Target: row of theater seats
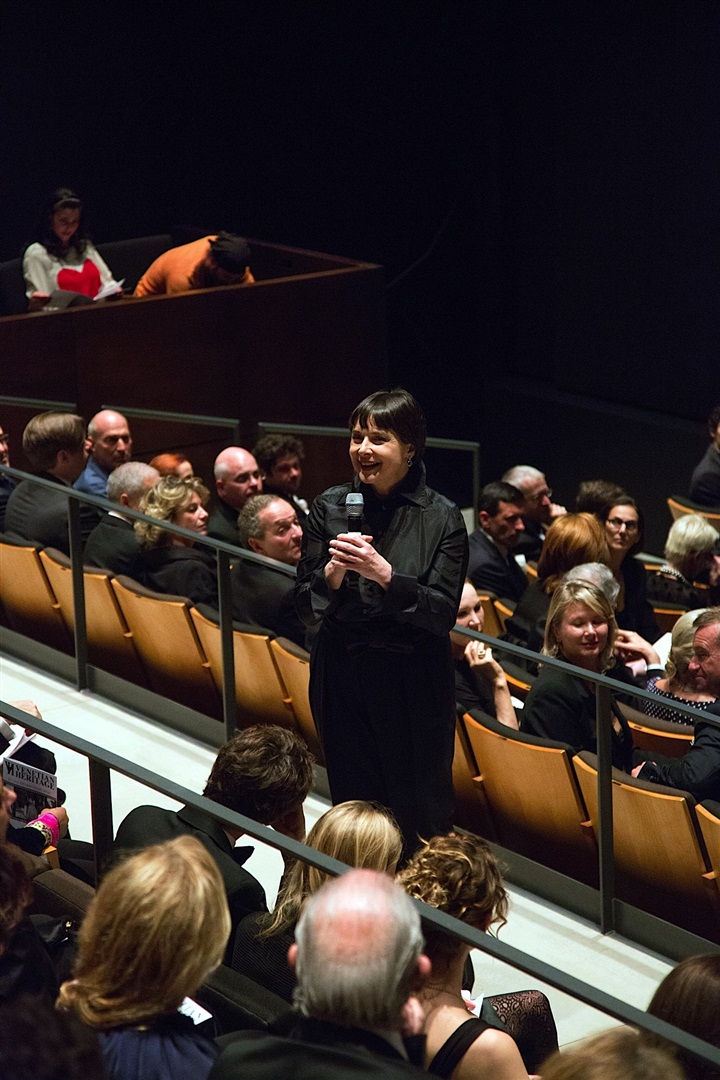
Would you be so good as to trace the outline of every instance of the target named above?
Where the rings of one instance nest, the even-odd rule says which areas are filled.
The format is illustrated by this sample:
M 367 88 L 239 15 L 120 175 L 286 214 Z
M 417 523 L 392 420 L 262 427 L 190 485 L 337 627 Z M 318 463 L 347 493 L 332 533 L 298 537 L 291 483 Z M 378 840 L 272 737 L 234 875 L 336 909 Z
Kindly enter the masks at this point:
M 186 598 L 153 593 L 134 580 L 87 567 L 84 572 L 88 659 L 93 665 L 218 720 L 222 718 L 222 657 L 220 627 L 213 612 L 195 609 Z M 300 732 L 321 764 L 322 752 L 308 701 L 309 655 L 293 643 L 264 631 L 235 624 L 233 635 L 235 679 L 239 726 L 273 722 Z M 74 607 L 70 561 L 61 551 L 0 540 L 0 595 L 4 620 L 10 628 L 69 654 L 74 650 Z
M 589 885 L 597 887 L 597 801 L 594 759 L 586 753 L 574 757 L 570 747 L 513 731 L 478 711 L 458 718 L 454 767 L 458 824 Z M 715 877 L 720 868 L 720 807 L 696 806 L 691 796 L 616 773 L 613 781 L 617 896 L 714 941 L 720 942 L 720 895 Z M 219 625 L 184 598 L 154 594 L 130 579 L 87 568 L 84 577 L 90 663 L 220 719 L 222 669 Z M 322 764 L 322 752 L 308 702 L 309 656 L 294 644 L 248 628 L 233 631 L 239 723 L 274 722 L 298 729 Z M 57 551 L 0 540 L 0 593 L 5 621 L 12 629 L 72 653 L 74 613 L 69 559 Z M 685 752 L 692 736 L 688 728 L 653 720 L 624 706 L 637 746 L 677 756 Z
M 586 751 L 574 755 L 571 747 L 509 729 L 480 711 L 473 710 L 457 720 L 454 765 L 458 823 L 506 847 L 593 887 L 598 888 L 598 832 L 597 759 Z M 688 793 L 637 779 L 613 769 L 614 844 L 617 898 L 720 944 L 720 804 L 708 802 L 698 805 Z M 647 718 L 629 709 L 629 720 L 635 715 L 641 727 Z M 692 735 L 686 730 L 683 737 L 687 748 Z M 684 749 L 676 742 L 676 754 Z

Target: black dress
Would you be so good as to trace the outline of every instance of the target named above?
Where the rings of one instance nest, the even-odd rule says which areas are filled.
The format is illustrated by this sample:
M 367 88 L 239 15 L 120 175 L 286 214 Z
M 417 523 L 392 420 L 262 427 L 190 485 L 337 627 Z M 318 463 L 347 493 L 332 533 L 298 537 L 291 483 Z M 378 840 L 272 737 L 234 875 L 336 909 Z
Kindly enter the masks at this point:
M 375 800 L 394 811 L 408 848 L 416 846 L 417 838 L 443 834 L 451 829 L 454 804 L 451 769 L 454 739 L 455 691 L 449 632 L 454 624 L 467 564 L 467 533 L 458 507 L 426 486 L 423 465 L 412 467 L 399 489 L 382 501 L 369 486 L 356 483 L 329 489 L 314 501 L 305 531 L 296 592 L 298 611 L 308 627 L 320 623 L 311 658 L 310 704 L 323 742 L 333 803 L 354 799 Z M 329 589 L 324 574 L 330 540 L 347 530 L 346 497 L 350 490 L 361 490 L 365 501 L 363 532 L 372 535 L 375 548 L 393 565 L 393 576 L 387 592 L 374 582 L 348 572 L 338 590 Z
M 635 631 L 646 640 L 652 643 L 656 641 L 660 635 L 652 606 L 647 599 L 646 590 L 646 571 L 641 562 L 632 555 L 627 555 L 620 566 L 624 581 L 624 609 L 616 611 L 617 624 L 620 629 Z

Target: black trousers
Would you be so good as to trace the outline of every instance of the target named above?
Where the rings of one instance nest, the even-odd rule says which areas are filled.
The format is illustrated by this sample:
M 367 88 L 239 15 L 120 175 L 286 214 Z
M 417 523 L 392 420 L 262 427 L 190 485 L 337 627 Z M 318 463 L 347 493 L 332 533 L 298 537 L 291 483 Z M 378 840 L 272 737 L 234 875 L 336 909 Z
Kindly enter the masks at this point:
M 448 637 L 426 636 L 410 653 L 370 647 L 349 649 L 322 627 L 314 645 L 311 663 L 310 701 L 325 753 L 333 804 L 353 799 L 374 800 L 393 811 L 403 834 L 406 856 L 417 847 L 418 840 L 449 832 L 455 804 L 452 777 L 455 712 L 454 676 Z

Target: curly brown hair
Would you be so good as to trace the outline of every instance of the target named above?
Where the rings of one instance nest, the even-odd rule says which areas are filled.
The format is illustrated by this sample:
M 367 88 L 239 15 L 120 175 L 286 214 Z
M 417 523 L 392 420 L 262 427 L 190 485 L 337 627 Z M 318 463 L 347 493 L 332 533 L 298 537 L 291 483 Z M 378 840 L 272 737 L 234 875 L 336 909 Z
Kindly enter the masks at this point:
M 499 928 L 507 922 L 508 900 L 499 863 L 486 841 L 478 836 L 451 832 L 447 835 L 434 837 L 420 848 L 396 878 L 409 895 L 479 930 L 486 931 L 495 923 Z M 449 961 L 457 951 L 458 943 L 456 939 L 430 925 L 425 925 L 426 951 L 435 966 L 440 966 Z

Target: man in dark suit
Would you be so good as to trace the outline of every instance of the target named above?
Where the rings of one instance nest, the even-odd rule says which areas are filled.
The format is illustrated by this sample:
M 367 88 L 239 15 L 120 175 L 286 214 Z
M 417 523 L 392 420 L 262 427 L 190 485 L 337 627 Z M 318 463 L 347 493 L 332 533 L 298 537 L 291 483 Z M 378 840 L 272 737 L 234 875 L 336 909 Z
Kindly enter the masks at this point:
M 203 792 L 204 797 L 297 840 L 303 840 L 305 833 L 303 804 L 312 784 L 312 756 L 303 741 L 293 733 L 279 726 L 265 725 L 248 728 L 237 734 L 220 749 Z M 236 926 L 245 915 L 268 909 L 262 885 L 243 866 L 255 849 L 248 846 L 238 848 L 234 845 L 243 833 L 240 829 L 219 823 L 210 813 L 187 806 L 176 812 L 152 806 L 138 806 L 124 819 L 117 832 L 114 853 L 142 849 L 180 835 L 194 835 L 206 848 L 216 861 L 226 888 L 233 927 L 226 956 L 226 963 L 231 962 Z
M 720 727 L 699 717 L 694 724 L 694 740 L 682 758 L 675 759 L 665 758 L 662 762 L 646 761 L 632 770 L 633 776 L 687 791 L 699 802 L 703 800 L 720 801 Z M 718 699 L 707 707 L 703 715 L 710 713 L 720 718 L 720 607 L 713 607 L 705 610 L 694 622 L 693 656 L 688 668 L 697 690 Z
M 216 498 L 208 520 L 208 536 L 236 546 L 239 542 L 237 527 L 237 516 L 247 501 L 255 495 L 262 493 L 264 476 L 255 459 L 248 451 L 240 447 L 228 447 L 217 456 L 214 465 L 214 473 L 216 488 Z
M 46 547 L 53 547 L 69 555 L 69 547 L 67 499 L 62 492 L 62 487 L 70 487 L 82 472 L 86 461 L 85 438 L 85 422 L 81 417 L 73 414 L 47 412 L 31 418 L 23 433 L 23 450 L 33 469 L 41 479 L 53 481 L 57 486 L 57 491 L 39 486 L 28 480 L 21 481 L 9 496 L 5 516 L 5 530 L 8 535 L 21 539 L 34 541 Z M 80 505 L 81 538 L 84 544 L 99 518 L 99 513 L 91 505 Z
M 469 536 L 469 553 L 468 576 L 479 591 L 487 591 L 499 598 L 517 602 L 527 586 L 526 576 L 512 554 L 524 530 L 522 492 L 512 485 L 502 482 L 487 484 L 480 494 L 478 519 L 479 527 Z
M 6 507 L 10 495 L 16 486 L 15 479 L 5 474 L 0 473 L 0 533 L 4 531 L 4 523 Z M 4 431 L 2 425 L 0 425 L 0 465 L 10 466 L 9 447 L 9 434 Z
M 262 437 L 253 448 L 253 454 L 260 468 L 265 474 L 262 491 L 267 494 L 275 494 L 291 503 L 296 512 L 299 525 L 304 529 L 307 520 L 309 508 L 307 501 L 298 495 L 302 482 L 302 462 L 304 458 L 304 448 L 302 442 L 294 436 L 280 433 L 272 433 Z
M 210 1074 L 210 1080 L 238 1080 L 245 1075 L 264 1080 L 290 1076 L 298 1080 L 405 1078 L 426 1075 L 422 1069 L 424 1045 L 422 1008 L 414 995 L 428 979 L 431 961 L 422 953 L 423 941 L 418 913 L 409 897 L 388 876 L 372 870 L 355 870 L 328 882 L 309 900 L 298 923 L 288 958 L 298 977 L 294 1003 L 299 1016 L 286 1036 L 257 1031 L 239 1032 L 221 1054 Z
M 272 630 L 279 636 L 286 637 L 304 648 L 306 629 L 296 612 L 293 597 L 295 577 L 286 574 L 271 561 L 260 563 L 240 558 L 232 569 L 233 619 Z M 279 496 L 262 494 L 249 499 L 238 516 L 238 531 L 240 546 L 287 566 L 297 567 L 301 553 L 302 531 L 294 508 L 291 503 Z
M 522 555 L 527 559 L 536 561 L 539 557 L 546 532 L 554 520 L 566 513 L 565 507 L 551 501 L 552 491 L 548 486 L 545 475 L 533 466 L 518 464 L 503 474 L 502 481 L 519 489 L 524 497 L 523 510 L 524 531 L 520 534 L 514 552 Z
M 84 551 L 84 563 L 89 566 L 98 567 L 119 575 L 137 576 L 136 562 L 140 546 L 134 528 L 133 521 L 118 510 L 111 510 L 98 523 L 89 536 Z M 129 461 L 113 470 L 108 477 L 107 496 L 111 502 L 137 510 L 146 491 L 159 477 L 158 470 L 140 461 Z
M 715 508 L 720 507 L 720 405 L 715 405 L 708 419 L 708 431 L 711 441 L 703 457 L 696 467 L 692 475 L 690 487 L 690 498 L 698 505 Z

